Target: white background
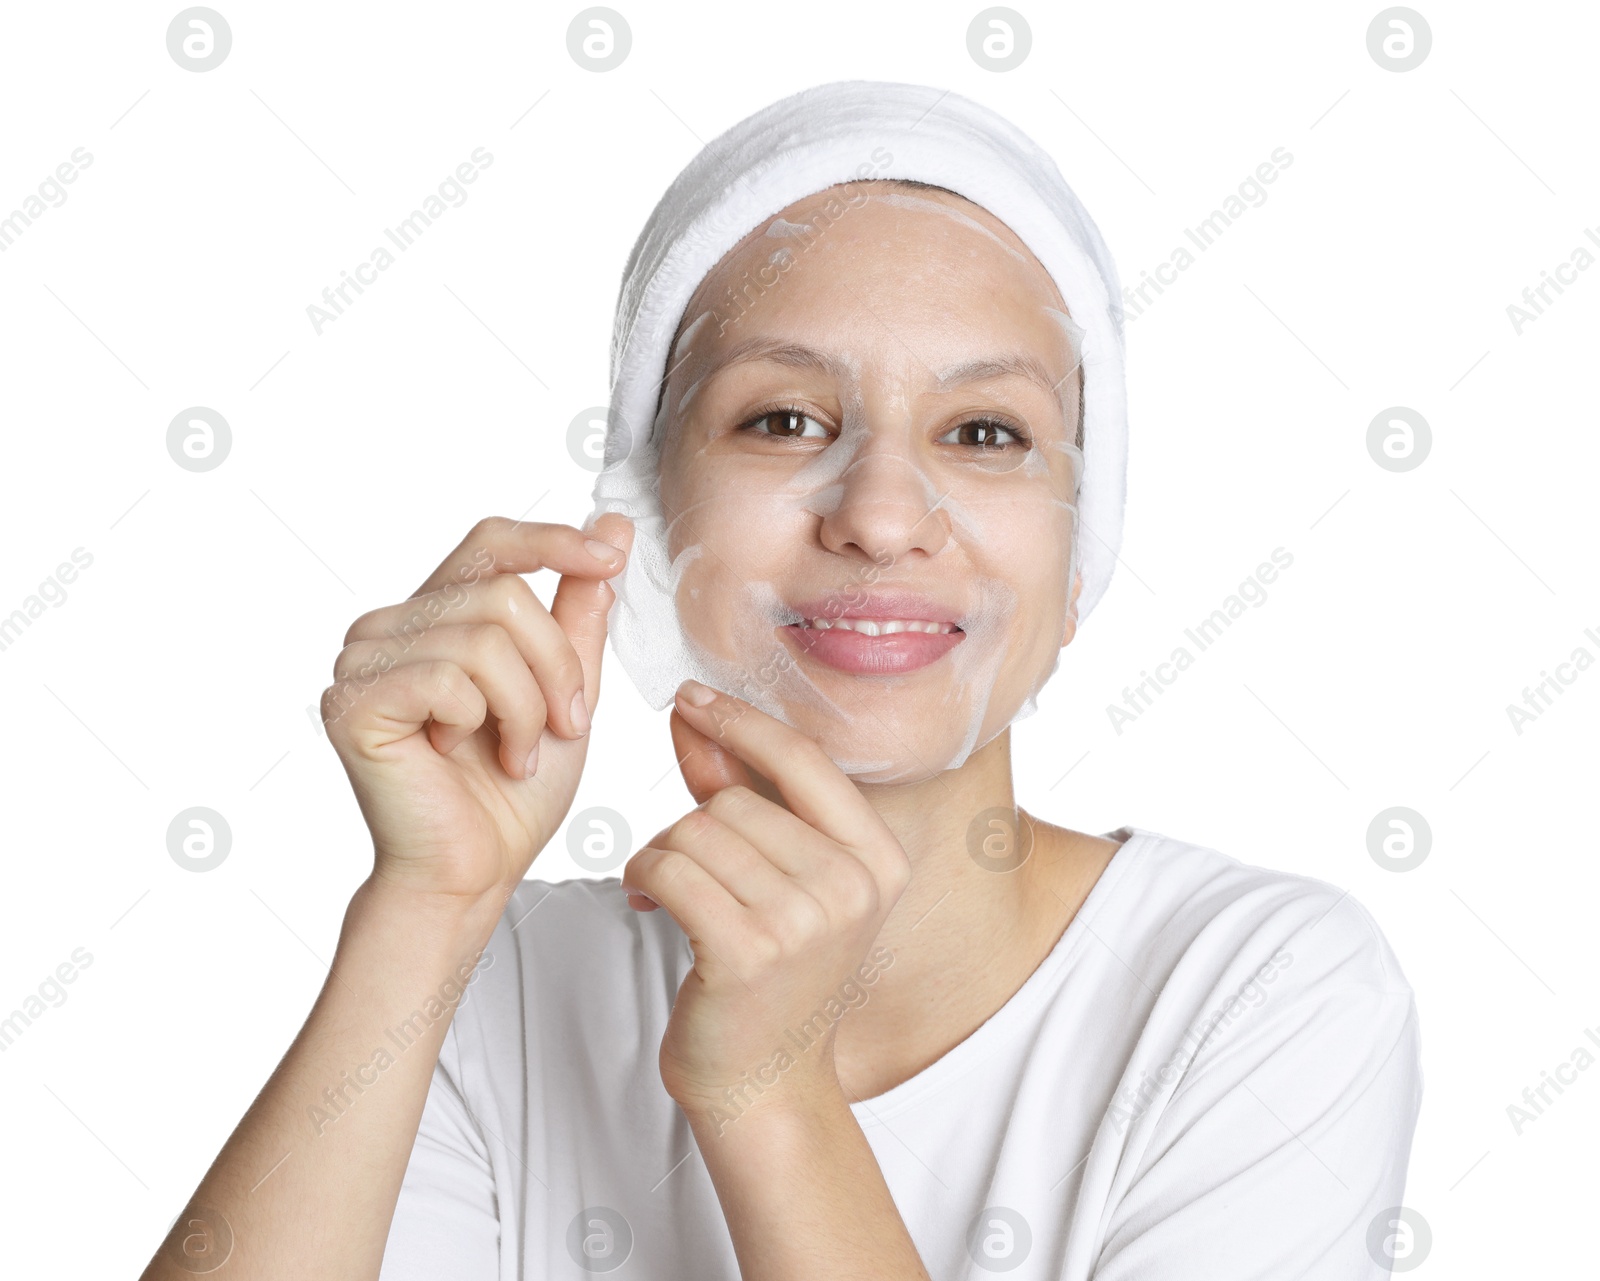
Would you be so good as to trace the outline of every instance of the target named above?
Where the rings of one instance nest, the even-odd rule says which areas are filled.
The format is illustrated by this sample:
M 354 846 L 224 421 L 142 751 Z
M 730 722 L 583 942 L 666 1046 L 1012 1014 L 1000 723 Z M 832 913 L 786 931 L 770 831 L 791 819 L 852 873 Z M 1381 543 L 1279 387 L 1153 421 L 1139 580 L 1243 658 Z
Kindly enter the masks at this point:
M 80 145 L 94 161 L 0 256 L 0 399 L 5 443 L 0 617 L 19 607 L 80 546 L 94 562 L 0 657 L 8 867 L 0 930 L 0 1017 L 83 946 L 94 961 L 1 1055 L 6 1275 L 132 1276 L 144 1263 L 302 1022 L 326 973 L 345 903 L 370 866 L 370 842 L 336 757 L 310 716 L 355 616 L 407 597 L 482 515 L 582 522 L 592 477 L 568 458 L 567 424 L 605 399 L 615 290 L 632 241 L 669 180 L 713 135 L 777 97 L 825 79 L 909 80 L 970 95 L 1013 120 L 1054 155 L 1133 284 L 1280 146 L 1294 163 L 1128 330 L 1131 454 L 1123 563 L 1015 742 L 1018 802 L 1055 822 L 1097 833 L 1129 822 L 1346 887 L 1376 915 L 1418 993 L 1426 1090 L 1405 1199 L 1434 1233 L 1420 1276 L 1574 1275 L 1591 1266 L 1600 1066 L 1583 1072 L 1518 1136 L 1506 1111 L 1600 1026 L 1594 919 L 1597 665 L 1518 735 L 1505 709 L 1600 629 L 1592 498 L 1599 455 L 1593 373 L 1600 270 L 1588 270 L 1518 335 L 1506 310 L 1600 226 L 1594 67 L 1600 12 L 1587 4 L 1419 5 L 1434 34 L 1428 59 L 1403 74 L 1376 65 L 1365 38 L 1381 4 L 1023 6 L 1034 46 L 1015 71 L 986 71 L 966 50 L 975 4 L 619 5 L 634 41 L 618 69 L 592 73 L 569 56 L 565 31 L 580 7 L 218 4 L 234 45 L 215 71 L 182 70 L 164 44 L 177 5 L 9 6 L 0 51 L 0 217 L 22 203 Z M 575 813 L 602 804 L 624 814 L 637 843 L 689 808 L 665 727 L 611 662 Z M 1105 710 L 1280 545 L 1295 561 L 1251 611 L 1119 735 Z M 495 158 L 468 193 L 319 337 L 305 312 L 479 146 Z M 194 404 L 217 409 L 234 433 L 225 464 L 194 475 L 166 454 L 168 422 Z M 168 822 L 197 804 L 225 815 L 234 843 L 221 867 L 196 875 L 167 855 Z M 1373 416 L 1398 404 L 1427 418 L 1433 451 L 1409 473 L 1380 469 L 1364 443 Z M 1435 842 L 1422 866 L 1397 874 L 1368 855 L 1367 824 L 1395 804 L 1424 814 Z M 547 881 L 578 874 L 558 837 L 532 870 Z

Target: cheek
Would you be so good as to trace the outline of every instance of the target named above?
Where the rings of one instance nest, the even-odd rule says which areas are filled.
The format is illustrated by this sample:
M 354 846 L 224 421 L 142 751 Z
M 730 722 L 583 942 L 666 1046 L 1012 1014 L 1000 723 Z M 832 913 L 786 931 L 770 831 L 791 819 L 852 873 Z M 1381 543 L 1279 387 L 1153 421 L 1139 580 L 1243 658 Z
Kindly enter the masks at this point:
M 669 553 L 675 561 L 680 554 L 698 548 L 697 556 L 725 562 L 729 571 L 756 570 L 795 559 L 807 517 L 798 503 L 785 501 L 728 471 L 707 468 L 700 482 L 663 493 L 664 508 L 670 497 Z
M 997 485 L 977 496 L 953 488 L 945 504 L 953 519 L 955 539 L 975 549 L 977 559 L 986 566 L 1008 569 L 1017 578 L 1040 582 L 1056 571 L 1064 576 L 1071 551 L 1075 518 L 1073 505 L 1059 497 L 1053 477 L 1021 480 L 1012 486 Z
M 809 517 L 796 506 L 758 495 L 748 485 L 729 484 L 698 486 L 684 493 L 667 540 L 676 580 L 675 598 L 680 619 L 689 635 L 729 659 L 743 655 L 752 645 L 767 646 L 782 592 L 796 584 L 805 552 Z
M 1006 650 L 1015 662 L 1014 676 L 1024 681 L 1032 678 L 1034 658 L 1049 663 L 1062 644 L 1067 617 L 1074 532 L 1072 511 L 1052 503 L 1018 503 L 990 508 L 973 520 L 968 541 L 982 550 L 974 565 L 979 573 L 998 580 L 1016 597 L 1015 612 L 1006 629 Z

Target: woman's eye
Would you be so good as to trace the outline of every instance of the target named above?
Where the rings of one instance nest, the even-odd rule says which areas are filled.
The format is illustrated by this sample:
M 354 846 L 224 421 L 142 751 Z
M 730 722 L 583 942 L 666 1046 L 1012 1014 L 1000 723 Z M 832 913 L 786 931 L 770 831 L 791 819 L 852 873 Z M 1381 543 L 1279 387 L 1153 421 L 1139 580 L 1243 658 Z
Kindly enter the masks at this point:
M 948 443 L 970 446 L 985 450 L 1001 450 L 1017 444 L 1027 448 L 1029 442 L 1021 431 L 997 420 L 981 418 L 967 421 L 952 429 L 943 440 Z M 950 435 L 958 435 L 960 439 L 950 441 Z
M 763 413 L 743 425 L 741 430 L 752 430 L 759 434 L 766 434 L 781 438 L 826 438 L 829 433 L 813 418 L 793 409 L 775 409 Z M 808 424 L 817 430 L 813 431 L 805 430 Z

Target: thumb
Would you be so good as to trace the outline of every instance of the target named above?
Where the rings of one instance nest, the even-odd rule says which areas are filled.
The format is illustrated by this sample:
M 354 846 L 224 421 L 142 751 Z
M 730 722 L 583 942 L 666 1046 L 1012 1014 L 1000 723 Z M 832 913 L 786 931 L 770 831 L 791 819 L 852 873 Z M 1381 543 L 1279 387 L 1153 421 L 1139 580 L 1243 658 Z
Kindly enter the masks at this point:
M 717 792 L 729 786 L 740 785 L 759 791 L 752 774 L 742 761 L 719 745 L 716 741 L 692 726 L 673 708 L 670 714 L 669 723 L 675 755 L 687 788 L 697 804 L 702 804 Z
M 585 702 L 592 716 L 597 704 L 600 690 L 600 676 L 609 610 L 616 596 L 610 582 L 619 575 L 613 574 L 610 579 L 588 578 L 567 574 L 561 577 L 550 607 L 550 613 L 572 644 L 583 669 Z M 608 513 L 598 518 L 586 532 L 591 537 L 627 552 L 631 550 L 634 532 L 632 522 L 620 514 Z

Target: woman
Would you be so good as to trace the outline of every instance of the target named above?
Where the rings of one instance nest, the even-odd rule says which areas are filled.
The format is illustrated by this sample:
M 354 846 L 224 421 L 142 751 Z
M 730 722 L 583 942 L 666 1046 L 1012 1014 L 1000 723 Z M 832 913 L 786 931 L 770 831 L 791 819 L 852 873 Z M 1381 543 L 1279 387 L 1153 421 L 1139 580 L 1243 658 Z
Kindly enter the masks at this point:
M 1012 796 L 1009 724 L 1029 711 L 1111 563 L 1080 543 L 1079 509 L 1120 514 L 1120 473 L 1089 487 L 1098 461 L 1118 462 L 1120 351 L 1107 346 L 1111 272 L 1097 295 L 1034 223 L 1031 243 L 985 204 L 911 174 L 983 189 L 981 147 L 1004 169 L 1019 135 L 974 104 L 915 87 L 847 82 L 780 102 L 710 145 L 688 172 L 697 200 L 718 164 L 724 213 L 748 197 L 764 215 L 718 220 L 713 200 L 652 248 L 670 220 L 658 208 L 623 283 L 612 435 L 589 529 L 490 520 L 479 524 L 408 602 L 363 615 L 350 629 L 323 712 L 375 840 L 375 871 L 353 896 L 329 980 L 300 1035 L 206 1177 L 146 1276 L 179 1276 L 226 1256 L 229 1277 L 560 1277 L 614 1271 L 655 1278 L 941 1277 L 992 1272 L 1087 1281 L 1383 1276 L 1421 1095 L 1412 991 L 1373 920 L 1347 893 L 1138 828 L 1086 835 L 1029 816 Z M 614 646 L 648 697 L 675 692 L 669 726 L 694 807 L 604 880 L 522 880 L 568 812 L 585 758 L 609 619 Z M 859 137 L 864 111 L 899 121 L 884 171 L 821 184 L 754 145 L 779 121 L 788 146 Z M 548 611 L 518 575 L 539 568 L 562 575 Z M 396 664 L 387 634 L 421 615 L 419 637 Z M 801 196 L 774 208 L 773 171 Z M 649 389 L 653 418 L 622 413 Z M 973 167 L 940 169 L 938 147 Z

